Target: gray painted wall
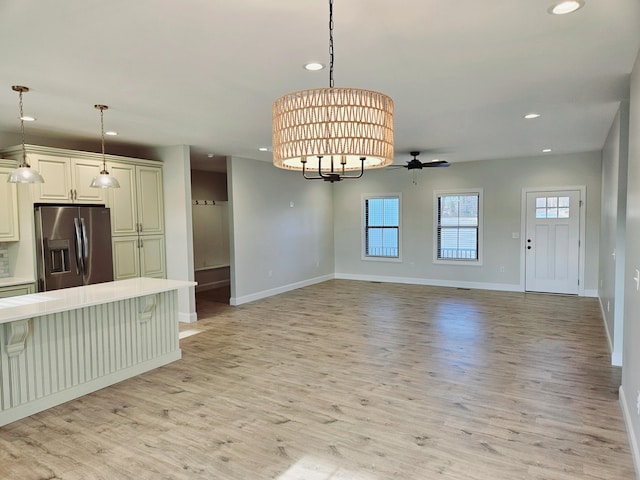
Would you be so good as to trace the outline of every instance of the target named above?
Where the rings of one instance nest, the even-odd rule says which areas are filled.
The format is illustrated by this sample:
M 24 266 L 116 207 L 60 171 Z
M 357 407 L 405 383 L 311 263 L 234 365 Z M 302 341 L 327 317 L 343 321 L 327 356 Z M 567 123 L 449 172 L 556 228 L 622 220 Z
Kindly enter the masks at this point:
M 629 134 L 629 151 L 626 232 L 626 242 L 627 246 L 625 259 L 626 271 L 624 282 L 625 293 L 624 320 L 623 363 L 621 395 L 621 401 L 626 420 L 637 472 L 640 471 L 640 453 L 638 447 L 640 440 L 640 418 L 638 414 L 636 401 L 640 395 L 640 296 L 636 283 L 633 279 L 636 269 L 640 269 L 640 108 L 640 54 L 636 60 L 631 79 Z
M 233 157 L 227 160 L 227 168 L 230 204 L 229 213 L 231 225 L 231 304 L 243 303 L 298 287 L 322 281 L 333 276 L 334 264 L 332 187 L 323 182 L 304 180 L 300 173 L 282 170 L 274 167 L 271 163 Z
M 334 216 L 336 263 L 336 276 L 348 278 L 382 278 L 389 281 L 400 281 L 446 285 L 462 285 L 479 288 L 490 288 L 521 291 L 523 239 L 512 239 L 513 233 L 521 234 L 521 202 L 523 188 L 586 185 L 586 257 L 584 277 L 586 294 L 596 296 L 598 281 L 598 251 L 600 214 L 601 152 L 580 154 L 457 163 L 446 169 L 425 169 L 416 173 L 417 186 L 412 183 L 412 173 L 405 169 L 370 171 L 360 180 L 336 184 L 334 188 Z M 467 266 L 434 265 L 433 258 L 434 190 L 469 188 L 483 188 L 484 195 L 483 266 Z M 361 259 L 362 211 L 362 194 L 398 192 L 402 194 L 402 262 L 382 262 Z
M 166 258 L 167 278 L 179 280 L 194 281 L 192 223 L 190 177 L 190 147 L 184 145 L 159 147 L 153 153 L 155 157 L 163 162 L 163 186 L 164 192 L 165 226 Z M 193 322 L 197 320 L 195 305 L 195 288 L 179 289 L 178 294 L 179 319 L 183 322 Z
M 598 295 L 602 309 L 613 365 L 622 365 L 624 313 L 624 290 L 626 209 L 628 154 L 629 102 L 623 102 L 611 128 L 602 153 L 602 211 L 600 235 L 600 263 Z

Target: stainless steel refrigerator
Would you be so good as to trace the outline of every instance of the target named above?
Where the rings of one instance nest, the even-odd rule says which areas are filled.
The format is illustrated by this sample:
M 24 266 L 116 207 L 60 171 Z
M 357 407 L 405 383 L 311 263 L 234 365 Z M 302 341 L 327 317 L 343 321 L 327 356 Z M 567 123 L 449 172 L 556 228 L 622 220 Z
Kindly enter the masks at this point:
M 38 283 L 38 291 L 46 291 L 104 282 L 113 281 L 113 269 L 111 241 L 110 210 L 102 206 L 77 206 L 73 205 L 61 206 L 38 205 L 35 209 L 35 225 Z

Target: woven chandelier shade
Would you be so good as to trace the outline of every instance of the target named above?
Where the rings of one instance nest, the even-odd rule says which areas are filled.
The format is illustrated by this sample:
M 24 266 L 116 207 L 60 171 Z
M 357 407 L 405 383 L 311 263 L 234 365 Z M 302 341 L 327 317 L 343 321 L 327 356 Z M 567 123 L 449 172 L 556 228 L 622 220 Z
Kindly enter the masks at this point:
M 351 88 L 335 88 L 331 87 L 306 90 L 290 93 L 279 98 L 273 103 L 272 144 L 274 165 L 282 169 L 302 170 L 305 160 L 307 170 L 319 170 L 318 157 L 323 157 L 321 171 L 332 171 L 332 164 L 344 171 L 362 170 L 362 157 L 365 169 L 385 167 L 393 162 L 394 142 L 393 120 L 394 108 L 392 99 L 388 96 L 374 91 Z

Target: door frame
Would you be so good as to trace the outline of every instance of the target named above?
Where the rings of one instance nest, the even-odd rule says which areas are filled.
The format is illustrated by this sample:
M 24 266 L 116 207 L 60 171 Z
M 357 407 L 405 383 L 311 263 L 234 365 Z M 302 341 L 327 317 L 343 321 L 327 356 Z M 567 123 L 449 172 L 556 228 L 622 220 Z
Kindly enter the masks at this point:
M 522 292 L 525 292 L 526 285 L 525 270 L 526 266 L 525 243 L 527 219 L 527 194 L 538 192 L 550 192 L 576 190 L 580 191 L 580 198 L 581 204 L 580 208 L 579 243 L 579 258 L 578 262 L 579 274 L 579 281 L 578 296 L 585 296 L 584 275 L 585 267 L 586 225 L 586 185 L 572 186 L 532 187 L 526 187 L 522 189 L 521 204 L 520 260 L 520 287 Z

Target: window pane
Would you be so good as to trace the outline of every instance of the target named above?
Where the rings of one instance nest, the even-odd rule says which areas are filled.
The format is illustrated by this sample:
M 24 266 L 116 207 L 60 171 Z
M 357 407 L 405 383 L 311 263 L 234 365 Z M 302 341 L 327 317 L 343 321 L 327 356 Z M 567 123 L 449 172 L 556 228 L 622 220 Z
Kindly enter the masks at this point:
M 569 201 L 569 197 L 559 197 L 558 204 L 559 207 L 569 207 L 570 205 Z
M 536 208 L 536 218 L 546 218 L 546 208 Z
M 368 226 L 383 226 L 383 203 L 382 199 L 369 199 L 367 203 L 368 203 Z
M 570 210 L 567 206 L 567 208 L 559 208 L 558 211 L 558 218 L 569 218 L 569 214 Z
M 536 208 L 539 208 L 546 207 L 546 197 L 537 197 L 536 200 Z
M 379 228 L 369 228 L 368 231 L 367 255 L 378 256 L 382 250 L 383 240 L 383 230 Z
M 477 244 L 479 220 L 479 194 L 467 194 L 465 195 L 444 195 L 438 197 L 438 232 L 437 258 L 441 259 L 468 260 L 478 260 Z
M 558 216 L 558 209 L 556 208 L 547 208 L 547 218 L 557 218 Z
M 547 206 L 550 207 L 557 207 L 558 205 L 558 197 L 548 197 L 547 202 Z
M 399 226 L 399 200 L 396 198 L 391 198 L 389 199 L 383 199 L 383 226 Z

